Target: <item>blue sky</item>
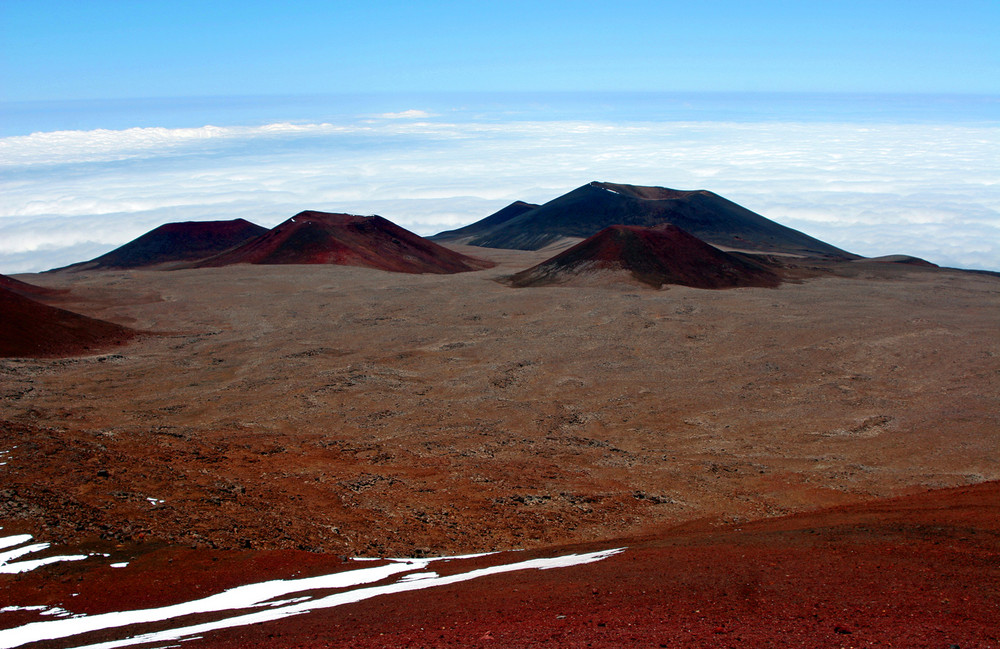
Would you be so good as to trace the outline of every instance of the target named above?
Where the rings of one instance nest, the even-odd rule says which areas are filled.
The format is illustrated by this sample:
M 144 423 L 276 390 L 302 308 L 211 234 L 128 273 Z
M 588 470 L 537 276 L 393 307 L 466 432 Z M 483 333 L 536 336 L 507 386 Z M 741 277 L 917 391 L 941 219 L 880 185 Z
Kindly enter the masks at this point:
M 920 1 L 758 1 L 732 0 L 631 2 L 547 1 L 452 2 L 340 1 L 243 2 L 216 1 L 1 0 L 2 101 L 329 93 L 459 91 L 793 91 L 971 93 L 1000 93 L 1000 2 L 993 0 Z

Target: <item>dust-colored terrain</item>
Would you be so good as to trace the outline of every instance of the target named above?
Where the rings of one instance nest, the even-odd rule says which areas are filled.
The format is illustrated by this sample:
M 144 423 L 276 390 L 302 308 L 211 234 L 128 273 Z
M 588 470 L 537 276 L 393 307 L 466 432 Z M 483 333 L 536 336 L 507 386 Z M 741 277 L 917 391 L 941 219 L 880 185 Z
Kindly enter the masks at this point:
M 735 523 L 835 505 L 1000 479 L 1000 277 L 899 264 L 841 263 L 839 274 L 826 272 L 778 287 L 715 291 L 622 285 L 514 289 L 495 280 L 543 261 L 553 253 L 452 247 L 499 264 L 492 269 L 453 275 L 410 275 L 344 266 L 236 266 L 208 269 L 45 274 L 20 278 L 69 292 L 48 303 L 142 331 L 159 332 L 103 354 L 58 360 L 0 359 L 0 414 L 4 459 L 0 515 L 6 527 L 60 543 L 151 541 L 226 549 L 299 549 L 368 556 L 439 554 L 601 541 L 699 519 Z

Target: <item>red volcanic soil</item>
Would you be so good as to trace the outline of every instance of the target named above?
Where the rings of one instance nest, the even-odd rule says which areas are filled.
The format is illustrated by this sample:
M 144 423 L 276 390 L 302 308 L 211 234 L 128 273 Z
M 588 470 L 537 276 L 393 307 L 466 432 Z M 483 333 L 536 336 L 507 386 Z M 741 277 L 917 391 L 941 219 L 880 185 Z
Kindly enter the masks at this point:
M 620 555 L 592 564 L 573 568 L 512 573 L 424 592 L 402 593 L 254 630 L 234 630 L 209 639 L 205 646 L 351 647 L 530 647 L 542 644 L 564 647 L 860 647 L 996 647 L 1000 641 L 1000 483 L 930 493 L 861 506 L 834 509 L 720 530 L 680 531 L 640 542 Z
M 136 331 L 108 322 L 91 318 L 40 303 L 0 285 L 0 357 L 22 357 L 43 358 L 62 357 L 86 354 L 122 344 L 138 335 Z
M 1000 632 L 1000 484 L 991 483 L 854 507 L 833 509 L 722 530 L 678 532 L 642 542 L 609 559 L 581 567 L 517 573 L 434 591 L 373 600 L 340 612 L 264 628 L 275 636 L 265 646 L 294 647 L 350 646 L 355 647 L 531 647 L 543 644 L 562 647 L 955 647 L 998 647 Z M 233 632 L 228 639 L 218 638 L 213 645 L 234 647 L 255 636 Z
M 31 298 L 41 298 L 65 294 L 67 291 L 63 289 L 56 289 L 34 285 L 0 274 L 0 289 L 6 289 L 20 295 Z
M 417 273 L 454 273 L 485 269 L 494 265 L 490 262 L 466 256 L 429 241 L 378 216 L 362 216 L 306 211 L 300 213 L 261 236 L 239 247 L 193 265 L 193 267 L 215 267 L 241 263 L 264 264 L 332 264 L 367 267 L 396 272 Z
M 242 219 L 225 221 L 183 222 L 165 224 L 112 251 L 90 261 L 72 265 L 59 270 L 127 269 L 148 267 L 167 263 L 199 260 L 218 254 L 265 233 L 267 229 Z
M 542 263 L 512 276 L 509 280 L 513 286 L 522 287 L 572 283 L 575 278 L 598 271 L 629 271 L 634 279 L 657 288 L 666 284 L 682 285 L 695 288 L 714 289 L 747 286 L 770 287 L 777 286 L 781 280 L 775 273 L 754 261 L 718 250 L 672 224 L 664 224 L 651 228 L 636 226 L 612 226 Z
M 1000 647 L 1000 483 L 992 482 L 721 528 L 702 523 L 621 542 L 500 555 L 516 561 L 627 546 L 624 552 L 591 564 L 545 570 L 520 570 L 427 589 L 385 595 L 266 623 L 207 632 L 182 644 L 186 647 L 378 647 L 695 647 Z M 227 552 L 119 546 L 108 561 L 134 558 L 127 569 L 115 570 L 88 562 L 68 563 L 2 581 L 5 599 L 19 605 L 67 605 L 73 612 L 90 614 L 163 605 L 206 596 L 235 585 L 275 578 L 309 577 L 351 567 L 334 557 L 298 552 Z M 433 563 L 430 569 L 446 574 L 496 564 L 496 556 L 453 563 Z

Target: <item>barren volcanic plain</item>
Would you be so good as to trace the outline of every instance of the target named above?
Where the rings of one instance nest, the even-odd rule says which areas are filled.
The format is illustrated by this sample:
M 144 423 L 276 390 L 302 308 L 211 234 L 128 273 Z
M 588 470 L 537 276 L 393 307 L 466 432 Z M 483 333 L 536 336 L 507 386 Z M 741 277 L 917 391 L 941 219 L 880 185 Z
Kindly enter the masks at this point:
M 0 467 L 0 535 L 23 533 L 63 547 L 118 553 L 188 552 L 227 565 L 237 556 L 294 557 L 299 570 L 337 557 L 436 556 L 500 550 L 643 545 L 688 543 L 667 559 L 686 573 L 671 576 L 661 562 L 658 574 L 727 601 L 722 583 L 705 577 L 715 558 L 738 562 L 740 543 L 710 548 L 755 526 L 771 534 L 755 564 L 730 565 L 736 573 L 805 579 L 808 549 L 787 550 L 789 528 L 801 531 L 826 507 L 843 514 L 894 497 L 921 498 L 928 490 L 950 488 L 973 504 L 980 498 L 996 512 L 1000 459 L 1000 276 L 867 260 L 829 264 L 777 287 L 706 290 L 675 286 L 658 290 L 614 276 L 603 285 L 512 288 L 502 280 L 553 256 L 554 250 L 503 250 L 448 244 L 454 250 L 496 263 L 494 268 L 451 275 L 394 273 L 347 266 L 301 265 L 52 273 L 18 278 L 60 291 L 45 302 L 148 334 L 102 353 L 58 360 L 0 359 L 0 414 L 6 465 Z M 551 598 L 534 608 L 508 591 L 464 612 L 475 619 L 467 631 L 379 639 L 378 623 L 401 613 L 352 613 L 355 629 L 295 637 L 209 636 L 201 642 L 251 646 L 390 646 L 463 644 L 489 646 L 676 646 L 641 630 L 655 607 L 634 580 L 619 587 L 637 595 L 614 620 L 633 629 L 615 635 L 598 619 L 626 559 L 613 559 L 579 586 L 587 599 L 573 599 L 593 631 L 585 640 L 528 630 L 491 645 L 503 628 L 482 623 L 477 607 L 515 617 L 530 609 L 561 629 L 568 624 Z M 987 630 L 997 618 L 997 532 L 978 530 L 980 566 L 961 575 L 982 574 L 981 606 L 948 627 L 972 646 L 997 646 Z M 701 604 L 714 618 L 684 622 L 706 634 L 705 646 L 741 646 L 712 604 Z M 830 643 L 863 640 L 856 623 L 824 615 Z M 917 573 L 870 558 L 844 560 L 868 576 Z M 0 586 L 10 594 L 32 592 L 41 578 L 34 572 Z M 54 568 L 55 580 L 74 580 L 82 562 Z M 751 601 L 731 588 L 728 597 L 746 608 Z M 891 621 L 901 628 L 911 611 L 903 607 Z M 440 621 L 424 611 L 419 630 Z M 766 608 L 736 611 L 751 620 Z M 56 587 L 47 603 L 69 595 Z

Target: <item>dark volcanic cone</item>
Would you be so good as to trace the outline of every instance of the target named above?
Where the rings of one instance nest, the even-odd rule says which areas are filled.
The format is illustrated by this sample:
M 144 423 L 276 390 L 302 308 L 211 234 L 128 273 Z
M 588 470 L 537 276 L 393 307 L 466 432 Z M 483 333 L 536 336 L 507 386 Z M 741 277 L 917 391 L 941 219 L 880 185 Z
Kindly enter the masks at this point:
M 513 275 L 510 279 L 512 285 L 518 287 L 571 284 L 579 278 L 601 271 L 629 271 L 634 279 L 658 288 L 667 283 L 697 288 L 714 289 L 752 286 L 763 287 L 777 286 L 781 280 L 776 274 L 761 264 L 738 255 L 722 252 L 670 223 L 651 228 L 618 225 L 607 228 L 573 247 L 538 265 Z
M 91 318 L 40 303 L 0 285 L 0 357 L 30 357 L 34 358 L 63 357 L 87 354 L 124 343 L 137 336 L 138 332 L 116 324 Z
M 532 210 L 494 225 L 485 224 L 485 220 L 466 227 L 477 234 L 468 244 L 487 247 L 537 250 L 564 237 L 589 237 L 611 225 L 632 225 L 649 227 L 669 222 L 711 244 L 735 249 L 854 260 L 856 256 L 795 230 L 779 224 L 708 191 L 681 191 L 663 188 L 592 182 Z
M 480 236 L 493 229 L 525 213 L 540 207 L 539 205 L 520 201 L 516 201 L 511 204 L 475 223 L 458 229 L 441 232 L 428 238 L 435 241 L 447 241 L 463 243 L 475 237 Z
M 242 219 L 226 221 L 182 222 L 165 224 L 112 251 L 90 261 L 71 265 L 58 270 L 70 270 L 74 271 L 141 268 L 176 262 L 189 262 L 213 256 L 266 233 L 267 229 Z
M 855 261 L 864 262 L 889 263 L 923 267 L 930 268 L 939 268 L 938 265 L 917 257 L 901 254 L 889 255 L 879 257 L 860 259 Z
M 240 263 L 265 264 L 334 264 L 366 267 L 396 272 L 419 273 L 452 273 L 479 270 L 493 266 L 491 262 L 466 256 L 443 247 L 406 230 L 379 216 L 362 216 L 306 211 L 300 213 L 259 237 L 239 247 L 192 265 L 196 267 L 214 267 Z

